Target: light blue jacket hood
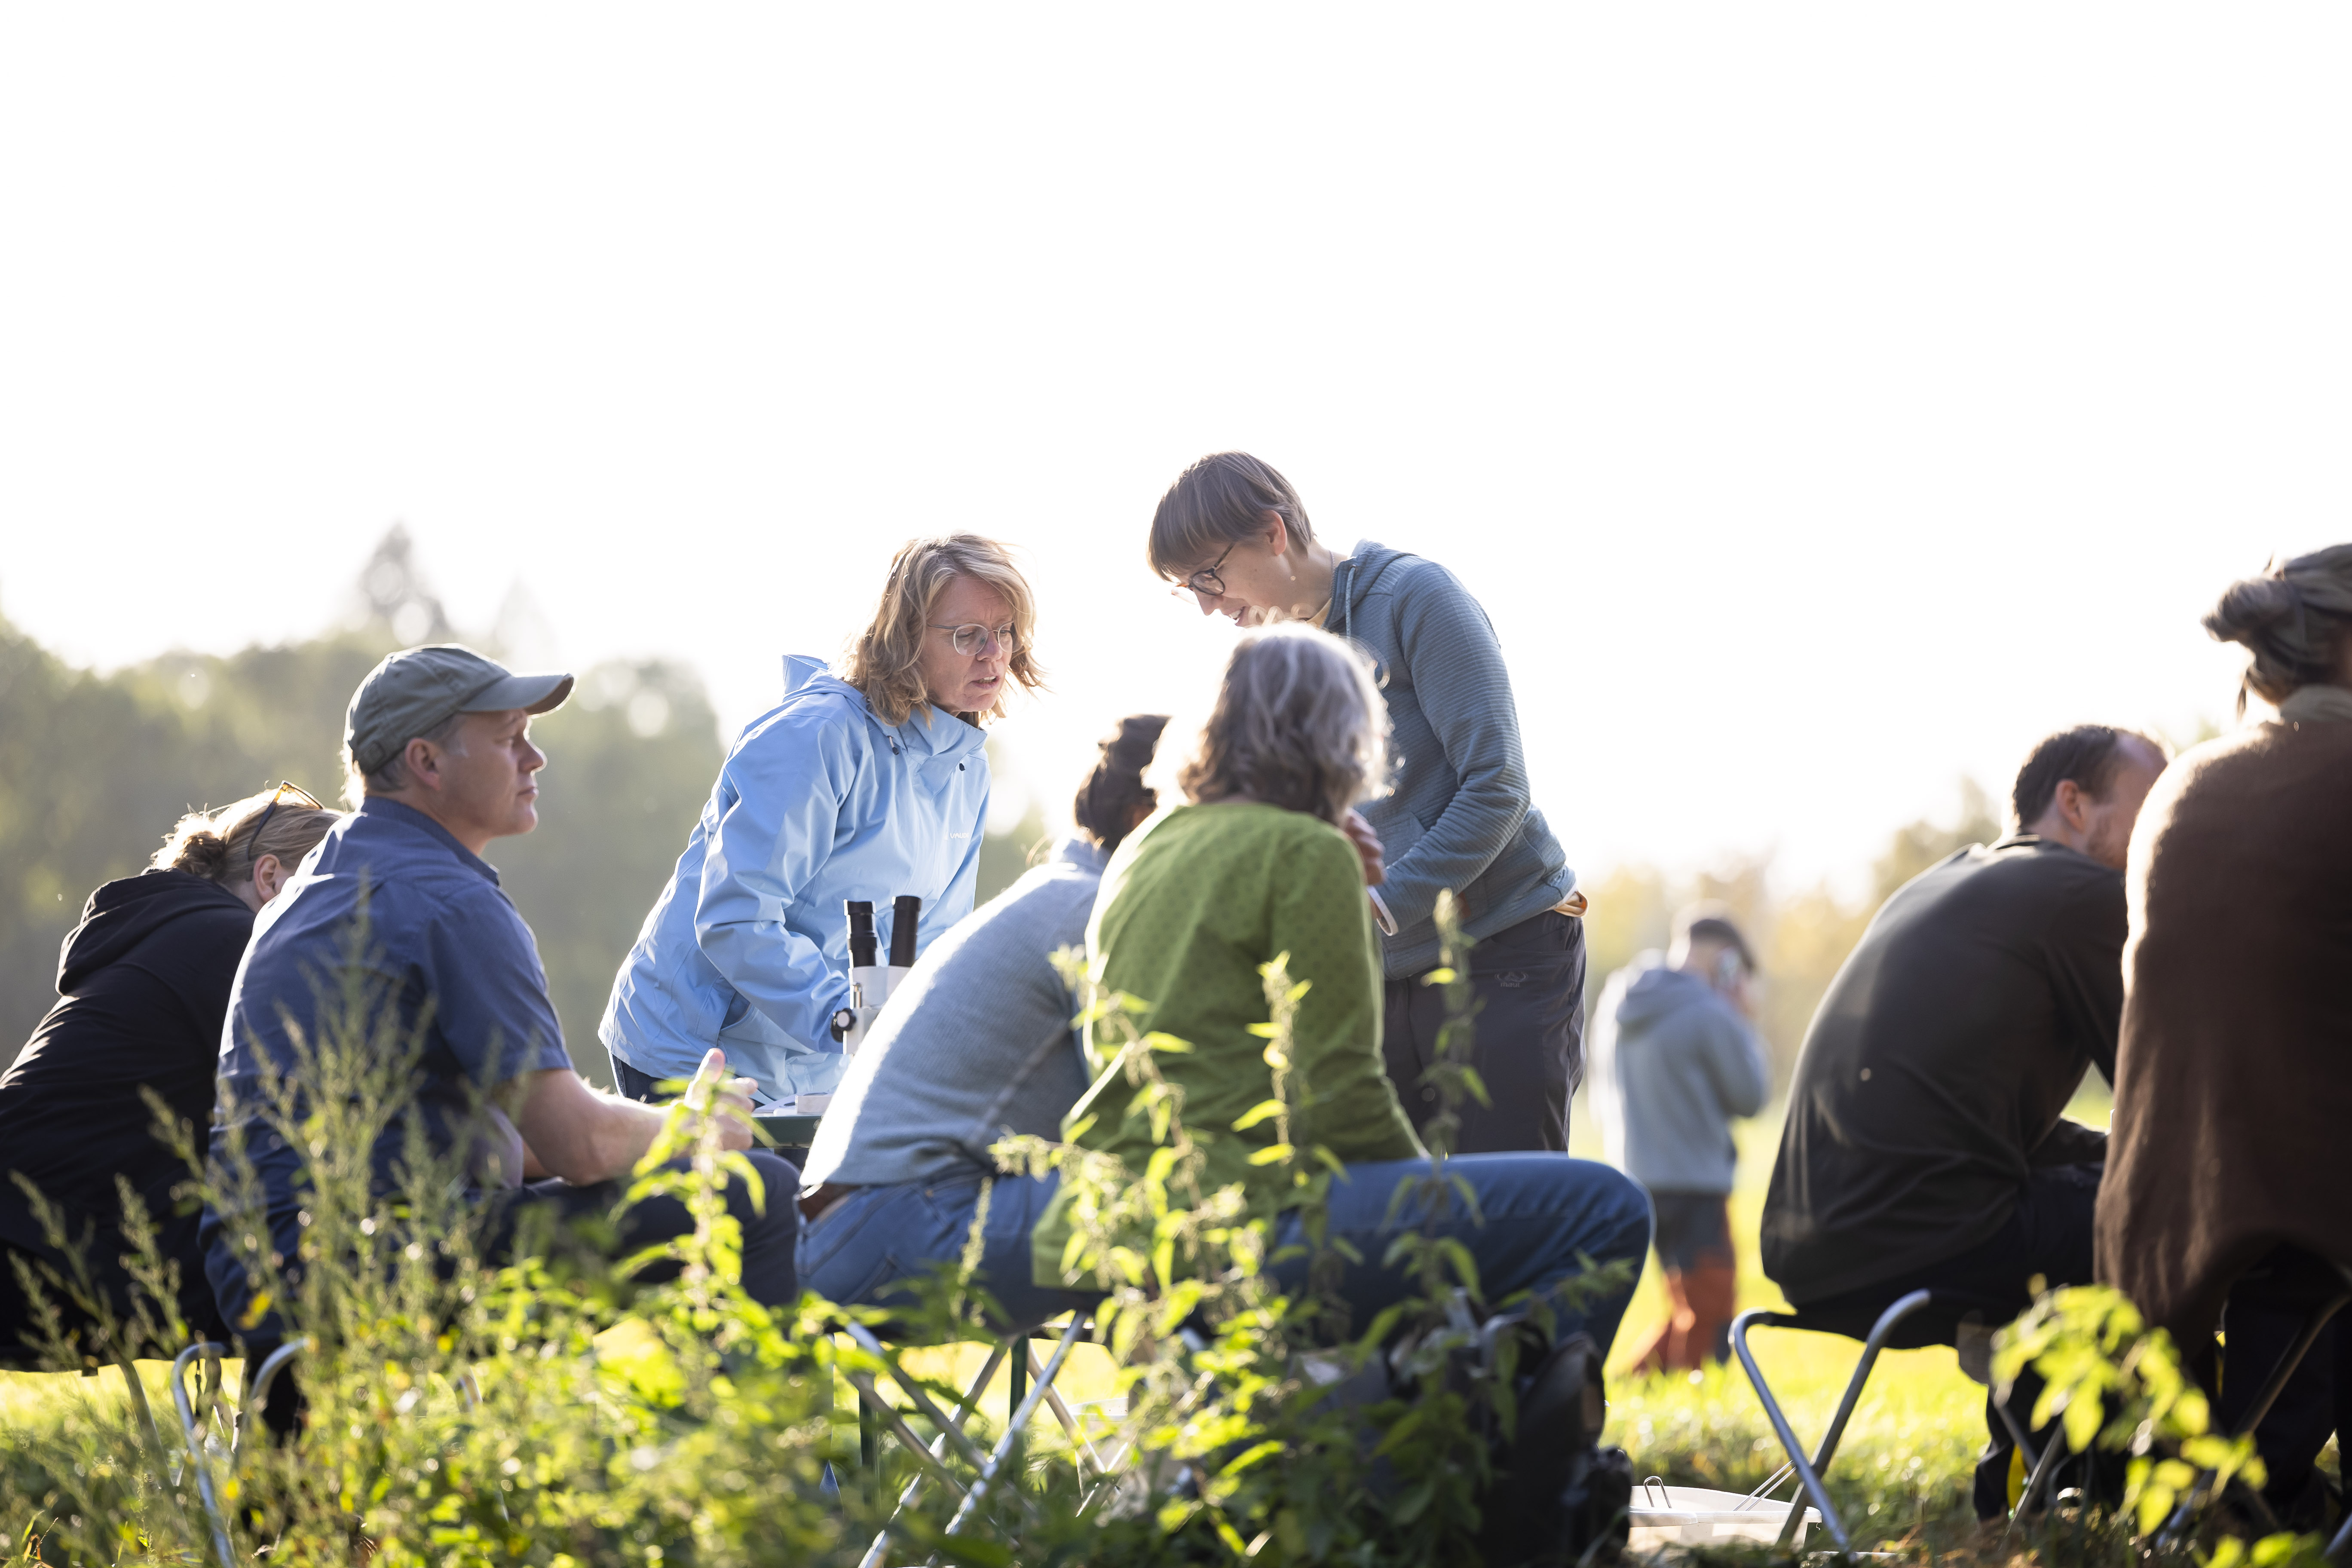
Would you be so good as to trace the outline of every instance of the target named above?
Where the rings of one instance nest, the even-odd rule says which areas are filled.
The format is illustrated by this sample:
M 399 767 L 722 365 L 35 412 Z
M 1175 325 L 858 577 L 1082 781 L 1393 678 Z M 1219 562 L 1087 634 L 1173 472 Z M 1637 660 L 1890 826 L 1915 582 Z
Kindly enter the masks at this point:
M 922 707 L 902 725 L 885 726 L 859 692 L 812 657 L 786 657 L 784 700 L 747 726 L 733 745 L 676 869 L 620 971 L 598 1035 L 615 1058 L 656 1078 L 688 1077 L 710 1045 L 723 1047 L 732 1069 L 756 1079 L 766 1097 L 833 1089 L 845 1063 L 828 1022 L 850 997 L 845 900 L 871 900 L 884 952 L 891 942 L 892 898 L 908 893 L 923 899 L 918 950 L 971 911 L 991 783 L 982 731 L 953 715 Z

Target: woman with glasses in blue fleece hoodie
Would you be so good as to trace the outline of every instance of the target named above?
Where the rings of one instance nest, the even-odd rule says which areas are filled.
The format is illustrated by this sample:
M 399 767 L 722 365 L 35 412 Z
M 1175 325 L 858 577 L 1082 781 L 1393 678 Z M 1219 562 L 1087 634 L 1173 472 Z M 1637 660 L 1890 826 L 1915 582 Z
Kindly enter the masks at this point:
M 1341 551 L 1318 541 L 1296 489 L 1271 466 L 1244 453 L 1205 456 L 1184 471 L 1160 501 L 1147 547 L 1150 566 L 1207 613 L 1248 625 L 1302 620 L 1350 640 L 1373 658 L 1391 718 L 1395 788 L 1349 816 L 1350 836 L 1376 835 L 1386 858 L 1386 879 L 1370 893 L 1384 942 L 1383 1062 L 1416 1132 L 1438 1109 L 1437 1090 L 1422 1080 L 1434 1060 L 1444 1008 L 1441 990 L 1423 982 L 1439 957 L 1433 910 L 1440 889 L 1454 891 L 1465 933 L 1476 941 L 1469 959 L 1478 1005 L 1473 1058 L 1489 1101 L 1465 1103 L 1457 1148 L 1464 1152 L 1566 1149 L 1568 1103 L 1580 1076 L 1585 956 L 1575 875 L 1530 797 L 1514 700 L 1498 641 L 1483 608 L 1443 565 L 1366 541 Z
M 814 658 L 787 657 L 783 701 L 749 724 L 732 747 L 675 872 L 619 972 L 600 1030 L 623 1093 L 651 1100 L 663 1079 L 689 1079 L 709 1047 L 722 1047 L 731 1068 L 755 1079 L 765 1103 L 832 1091 L 846 1062 L 831 1021 L 851 1001 L 845 900 L 871 900 L 882 950 L 892 944 L 892 900 L 910 893 L 922 899 L 918 950 L 971 911 L 989 792 L 982 721 L 1003 714 L 1009 687 L 1038 688 L 1043 676 L 1031 650 L 1034 597 L 1003 545 L 974 534 L 913 540 L 895 555 L 873 616 L 836 673 Z

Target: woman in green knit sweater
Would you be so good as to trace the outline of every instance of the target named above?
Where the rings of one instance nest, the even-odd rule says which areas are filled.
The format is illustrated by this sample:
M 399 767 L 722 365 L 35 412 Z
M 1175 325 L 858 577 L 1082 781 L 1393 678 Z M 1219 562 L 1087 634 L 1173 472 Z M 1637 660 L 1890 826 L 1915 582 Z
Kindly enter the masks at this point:
M 1234 1124 L 1275 1092 L 1262 1037 L 1251 1031 L 1269 1019 L 1260 966 L 1286 952 L 1291 979 L 1310 983 L 1294 1016 L 1291 1140 L 1302 1149 L 1321 1144 L 1348 1166 L 1328 1197 L 1330 1235 L 1349 1241 L 1362 1261 L 1347 1265 L 1339 1289 L 1359 1322 L 1413 1291 L 1414 1280 L 1381 1264 L 1391 1236 L 1424 1223 L 1417 1202 L 1389 1214 L 1397 1184 L 1427 1176 L 1430 1163 L 1388 1080 L 1381 1059 L 1382 968 L 1366 888 L 1381 879 L 1380 845 L 1351 808 L 1380 787 L 1386 773 L 1386 710 L 1365 661 L 1339 638 L 1294 624 L 1246 632 L 1229 662 L 1214 708 L 1179 780 L 1187 800 L 1153 816 L 1128 838 L 1105 871 L 1088 935 L 1103 988 L 1138 1000 L 1137 1026 L 1188 1041 L 1191 1051 L 1156 1055 L 1161 1075 L 1181 1089 L 1183 1125 L 1204 1156 L 1203 1191 L 1237 1184 L 1263 1214 L 1287 1186 L 1277 1167 L 1252 1166 L 1249 1155 L 1276 1140 L 1272 1119 L 1235 1131 Z M 1548 1293 L 1591 1261 L 1640 1260 L 1649 1246 L 1650 1212 L 1642 1190 L 1612 1169 L 1555 1152 L 1460 1155 L 1448 1170 L 1470 1181 L 1483 1223 L 1456 1208 L 1440 1223 L 1469 1247 L 1490 1302 L 1525 1289 Z M 1126 1114 L 1139 1089 L 1113 1066 L 1121 1044 L 1097 1025 L 1091 1041 L 1097 1079 L 1070 1114 L 1076 1141 L 1142 1170 L 1154 1147 L 1150 1118 Z M 1083 1286 L 1060 1271 L 1068 1227 L 1057 1212 L 1036 1228 L 1033 1255 L 1040 1285 Z M 1631 1289 L 1570 1314 L 1559 1333 L 1584 1327 L 1606 1352 Z M 1298 1238 L 1293 1214 L 1277 1222 L 1276 1248 Z M 1304 1258 L 1275 1268 L 1304 1278 Z

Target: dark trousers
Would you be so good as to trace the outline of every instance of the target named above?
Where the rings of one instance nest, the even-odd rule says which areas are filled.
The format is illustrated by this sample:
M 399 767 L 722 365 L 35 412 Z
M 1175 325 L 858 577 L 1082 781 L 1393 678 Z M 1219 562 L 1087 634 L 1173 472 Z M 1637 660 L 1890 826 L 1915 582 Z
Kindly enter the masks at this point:
M 648 1103 L 663 1103 L 674 1097 L 658 1092 L 658 1085 L 664 1080 L 648 1075 L 615 1056 L 609 1059 L 614 1075 L 617 1090 L 623 1097 Z
M 1469 968 L 1476 1002 L 1470 1061 L 1488 1091 L 1490 1105 L 1465 1100 L 1455 1152 L 1566 1151 L 1569 1100 L 1580 1079 L 1586 957 L 1580 921 L 1549 910 L 1476 942 L 1470 949 Z M 1402 1106 L 1418 1132 L 1439 1109 L 1439 1092 L 1422 1079 L 1437 1057 L 1445 1008 L 1444 990 L 1415 975 L 1385 983 L 1383 1062 Z
M 510 1258 L 537 1215 L 552 1222 L 551 1245 L 601 1261 L 692 1234 L 695 1223 L 683 1199 L 668 1195 L 653 1196 L 632 1206 L 614 1226 L 606 1223 L 631 1182 L 624 1178 L 576 1186 L 556 1179 L 532 1184 L 489 1197 L 493 1214 L 485 1239 L 484 1256 L 501 1260 Z M 763 1149 L 746 1153 L 763 1184 L 763 1204 L 757 1208 L 744 1182 L 731 1177 L 724 1194 L 729 1213 L 742 1228 L 741 1282 L 746 1294 L 770 1308 L 790 1304 L 799 1295 L 795 1258 L 800 1222 L 798 1206 L 799 1172 L 791 1163 Z M 635 1278 L 644 1283 L 661 1283 L 677 1278 L 680 1265 L 665 1261 L 640 1271 Z
M 107 1360 L 121 1348 L 100 1342 L 98 1321 L 50 1285 L 41 1270 L 46 1264 L 68 1282 L 76 1278 L 68 1258 L 45 1244 L 18 1239 L 0 1239 L 0 1365 L 36 1366 L 43 1363 L 44 1349 L 34 1343 L 37 1331 L 31 1301 L 21 1289 L 12 1259 L 19 1256 L 34 1270 L 48 1305 L 58 1311 L 61 1331 L 83 1354 Z M 194 1336 L 225 1343 L 228 1335 L 207 1279 L 197 1215 L 175 1215 L 165 1211 L 158 1226 L 159 1256 L 178 1262 L 180 1287 L 177 1309 Z M 80 1255 L 89 1269 L 94 1286 L 107 1297 L 119 1325 L 130 1328 L 142 1293 L 121 1260 L 130 1247 L 119 1229 L 87 1227 Z M 145 1344 L 136 1348 L 139 1354 L 176 1353 L 179 1345 Z M 149 1310 L 160 1326 L 168 1315 L 151 1302 Z
M 2263 1496 L 2288 1529 L 2318 1530 L 2326 1521 L 2326 1491 L 2316 1473 L 2316 1461 L 2330 1435 L 2352 1432 L 2352 1308 L 2347 1308 L 2321 1332 L 2255 1432 L 2256 1446 L 2268 1475 Z M 2228 1360 L 2220 1380 L 2216 1426 L 2224 1431 L 2236 1429 L 2315 1305 L 2342 1287 L 2332 1272 L 2295 1249 L 2282 1247 L 2232 1284 L 2224 1312 Z
M 2022 1313 L 2032 1303 L 2037 1278 L 2044 1289 L 2093 1281 L 2095 1210 L 2101 1167 L 2066 1164 L 2032 1171 L 2020 1193 L 2017 1209 L 1996 1235 L 1975 1247 L 1894 1279 L 1832 1298 L 1800 1303 L 1801 1310 L 1860 1336 L 1885 1309 L 1904 1295 L 1924 1288 L 1937 1292 L 1938 1318 L 1949 1319 L 1974 1310 L 1987 1326 L 1999 1327 Z M 2008 1513 L 2007 1489 L 2014 1443 L 1989 1393 L 1985 1410 L 1989 1441 L 1975 1471 L 1974 1501 L 1979 1519 L 1997 1519 Z M 2010 1399 L 2011 1411 L 2026 1421 L 2042 1388 L 2030 1368 L 2016 1380 Z M 2056 1435 L 2055 1422 L 2034 1436 L 2037 1446 Z
M 615 1220 L 613 1215 L 630 1184 L 626 1177 L 575 1186 L 555 1179 L 478 1194 L 488 1215 L 479 1255 L 492 1265 L 511 1261 L 520 1242 L 544 1243 L 548 1255 L 598 1269 L 643 1247 L 693 1233 L 694 1221 L 683 1200 L 665 1195 L 642 1201 Z M 724 1194 L 729 1212 L 742 1228 L 742 1283 L 747 1294 L 772 1307 L 797 1299 L 795 1252 L 800 1217 L 795 1201 L 800 1173 L 788 1161 L 756 1148 L 747 1155 L 764 1184 L 763 1205 L 756 1209 L 744 1182 L 730 1178 Z M 224 1320 L 244 1324 L 257 1287 L 231 1240 L 235 1226 L 207 1208 L 204 1216 L 206 1269 Z M 299 1256 L 300 1212 L 299 1194 L 274 1205 L 268 1217 L 272 1247 L 288 1259 Z M 276 1341 L 283 1331 L 273 1310 L 257 1328 L 244 1333 L 249 1350 Z M 639 1281 L 660 1282 L 676 1277 L 679 1265 L 665 1262 L 637 1274 Z
M 670 1239 L 693 1234 L 694 1219 L 682 1199 L 667 1195 L 647 1198 L 614 1221 L 614 1212 L 630 1184 L 626 1177 L 575 1186 L 554 1179 L 480 1194 L 488 1215 L 479 1256 L 489 1264 L 509 1263 L 521 1249 L 592 1272 L 609 1268 L 612 1260 Z M 797 1300 L 798 1170 L 763 1149 L 747 1154 L 765 1187 L 760 1208 L 740 1178 L 730 1178 L 724 1194 L 727 1208 L 741 1227 L 741 1281 L 747 1295 L 772 1308 Z M 205 1215 L 209 1274 L 226 1319 L 247 1323 L 255 1284 L 227 1237 L 228 1226 L 207 1209 Z M 296 1376 L 285 1375 L 272 1388 L 264 1420 L 281 1437 L 292 1430 L 300 1408 Z M 249 1364 L 257 1364 L 280 1343 L 286 1330 L 276 1310 L 240 1335 Z M 273 1247 L 289 1259 L 299 1255 L 299 1211 L 290 1202 L 269 1215 Z M 682 1265 L 665 1261 L 637 1272 L 636 1283 L 659 1283 L 677 1279 Z

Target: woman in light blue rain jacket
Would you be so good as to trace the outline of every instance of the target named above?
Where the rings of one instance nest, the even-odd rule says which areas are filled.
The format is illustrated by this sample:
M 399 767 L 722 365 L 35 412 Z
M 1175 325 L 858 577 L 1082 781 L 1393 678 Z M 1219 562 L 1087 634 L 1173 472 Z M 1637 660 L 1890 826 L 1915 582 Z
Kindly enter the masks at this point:
M 882 950 L 891 945 L 891 900 L 908 893 L 923 900 L 918 950 L 971 911 L 990 787 L 981 721 L 1002 715 L 1007 686 L 1037 687 L 1041 676 L 1029 647 L 1034 612 L 1030 590 L 1002 545 L 973 534 L 913 541 L 896 555 L 874 617 L 837 675 L 814 658 L 786 658 L 784 700 L 747 727 L 734 744 L 669 883 L 620 969 L 600 1030 L 622 1092 L 647 1100 L 662 1079 L 688 1078 L 712 1044 L 770 1100 L 833 1089 L 845 1062 L 830 1021 L 850 1000 L 845 900 L 872 900 Z

